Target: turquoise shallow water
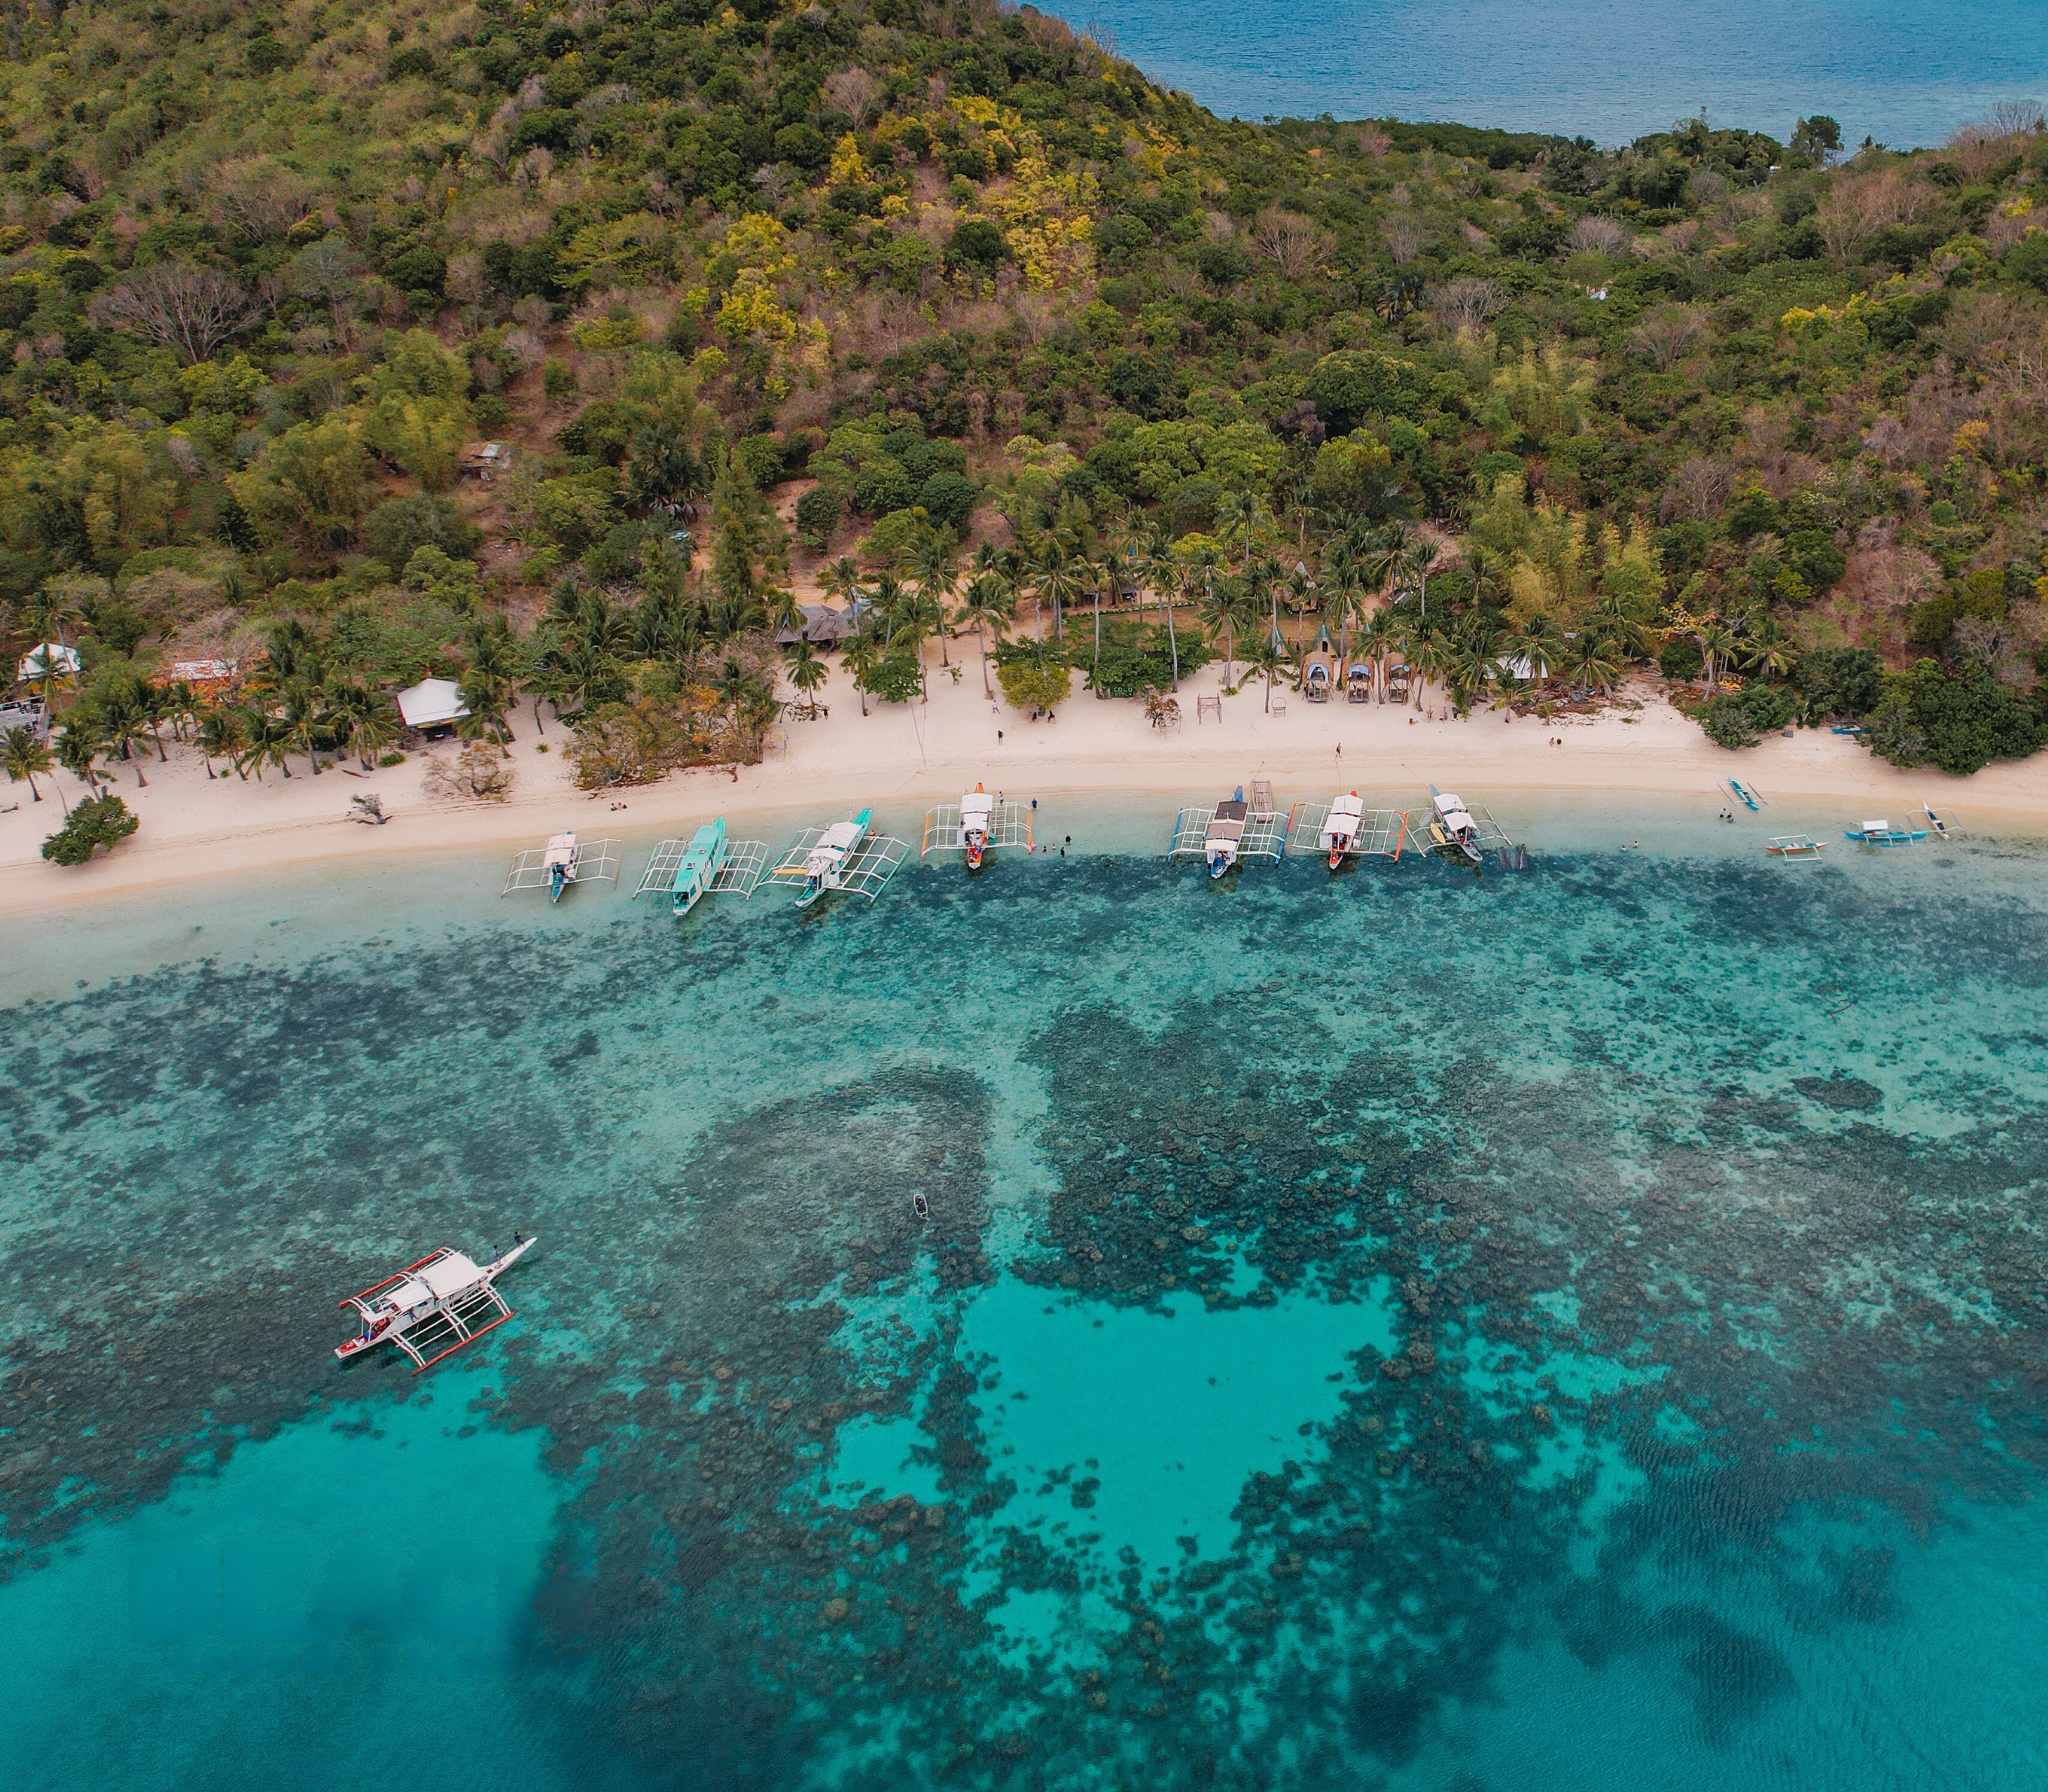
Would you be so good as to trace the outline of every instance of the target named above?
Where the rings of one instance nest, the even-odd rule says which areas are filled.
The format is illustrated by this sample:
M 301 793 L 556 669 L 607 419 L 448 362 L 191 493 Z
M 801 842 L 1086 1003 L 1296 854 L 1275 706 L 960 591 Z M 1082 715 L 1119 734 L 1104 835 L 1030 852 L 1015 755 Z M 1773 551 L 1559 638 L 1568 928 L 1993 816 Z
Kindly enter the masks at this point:
M 0 1403 L 0 1781 L 21 1786 L 350 1786 L 449 1724 L 470 1771 L 515 1788 L 1217 1787 L 1454 1789 L 1991 1787 L 2039 1782 L 2048 1728 L 2040 1199 L 2048 1161 L 2048 913 L 2038 847 L 1988 840 L 1788 868 L 1761 858 L 1764 825 L 1526 808 L 1535 868 L 1478 879 L 1414 860 L 1337 879 L 1300 864 L 1211 885 L 1134 849 L 1164 827 L 1076 810 L 1074 857 L 907 870 L 877 906 L 799 915 L 767 897 L 673 922 L 612 896 L 498 903 L 495 867 L 454 859 L 95 907 L 0 934 L 8 1018 L 0 1092 Z M 388 1360 L 337 1370 L 334 1298 L 433 1244 L 502 1245 L 517 1226 L 543 1242 L 507 1283 L 520 1317 L 421 1381 Z
M 1192 0 L 1081 0 L 1051 8 L 1079 28 L 1094 28 L 1153 77 L 1225 115 L 1435 119 L 1625 142 L 1703 111 L 1715 121 L 1788 137 L 1798 117 L 1822 111 L 1839 119 L 1852 146 L 1868 135 L 1898 147 L 1936 144 L 2001 98 L 2048 99 L 2048 34 L 2041 0 L 1813 0 L 1796 8 L 1749 0 L 1478 0 L 1452 8 L 1421 0 Z

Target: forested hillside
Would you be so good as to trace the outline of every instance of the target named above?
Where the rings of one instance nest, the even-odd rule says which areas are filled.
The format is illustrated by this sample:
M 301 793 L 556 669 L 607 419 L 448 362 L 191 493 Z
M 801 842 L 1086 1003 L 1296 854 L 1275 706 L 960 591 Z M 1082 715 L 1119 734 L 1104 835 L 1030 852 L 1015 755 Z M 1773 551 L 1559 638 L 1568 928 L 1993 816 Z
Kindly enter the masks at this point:
M 1221 122 L 1044 15 L 971 4 L 669 0 L 660 6 L 10 5 L 0 100 L 0 589 L 13 648 L 79 642 L 84 668 L 39 678 L 83 752 L 118 753 L 166 713 L 246 764 L 391 744 L 390 689 L 433 670 L 463 679 L 473 730 L 515 727 L 522 694 L 583 720 L 592 782 L 749 747 L 785 690 L 816 679 L 808 646 L 778 664 L 769 631 L 816 590 L 869 598 L 849 662 L 877 698 L 905 700 L 939 628 L 1009 629 L 1013 700 L 1049 698 L 1076 673 L 1128 694 L 1204 648 L 1273 670 L 1323 627 L 1382 666 L 1401 659 L 1458 703 L 1570 701 L 1658 667 L 1729 746 L 1790 722 L 1854 717 L 1887 758 L 1964 770 L 2041 744 L 2048 525 L 2048 142 L 2037 115 L 1998 116 L 1935 152 L 1843 151 L 1825 117 L 1780 141 L 1693 121 L 1620 150 L 1446 125 Z M 165 684 L 173 660 L 236 659 L 244 681 L 202 694 Z M 510 471 L 464 478 L 467 445 L 507 443 Z

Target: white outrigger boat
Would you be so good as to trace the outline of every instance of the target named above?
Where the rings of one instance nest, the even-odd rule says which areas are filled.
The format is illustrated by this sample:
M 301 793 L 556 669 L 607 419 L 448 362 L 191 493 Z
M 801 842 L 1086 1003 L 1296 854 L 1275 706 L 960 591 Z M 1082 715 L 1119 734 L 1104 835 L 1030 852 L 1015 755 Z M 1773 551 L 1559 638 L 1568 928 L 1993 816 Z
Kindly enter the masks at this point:
M 1246 831 L 1248 808 L 1243 789 L 1240 785 L 1231 797 L 1217 804 L 1203 840 L 1203 854 L 1211 880 L 1220 879 L 1237 863 Z
M 961 799 L 961 828 L 966 863 L 968 870 L 978 870 L 982 865 L 995 819 L 996 801 L 985 790 L 985 785 L 978 783 L 973 792 L 964 793 Z
M 1480 858 L 1478 847 L 1479 828 L 1463 799 L 1454 793 L 1442 793 L 1431 788 L 1432 804 L 1428 829 L 1432 841 L 1439 849 L 1460 852 L 1476 864 Z
M 514 859 L 502 893 L 546 888 L 551 903 L 557 903 L 571 885 L 617 881 L 620 841 L 610 838 L 585 842 L 570 828 L 550 837 L 544 846 L 525 850 Z
M 1344 858 L 1353 851 L 1363 824 L 1364 803 L 1355 790 L 1335 799 L 1318 835 L 1318 849 L 1326 853 L 1329 870 L 1336 871 L 1341 869 Z
M 807 852 L 803 862 L 804 890 L 798 901 L 798 907 L 807 906 L 829 891 L 841 888 L 847 864 L 854 858 L 871 825 L 872 809 L 863 809 L 856 817 L 829 825 Z
M 495 1279 L 531 1249 L 536 1240 L 529 1237 L 484 1266 L 445 1246 L 374 1286 L 338 1303 L 342 1309 L 354 1308 L 363 1320 L 361 1332 L 335 1349 L 335 1358 L 345 1362 L 387 1341 L 413 1360 L 417 1374 L 514 1315 L 495 1287 Z
M 861 895 L 872 901 L 881 892 L 910 850 L 906 842 L 870 833 L 872 811 L 864 808 L 856 815 L 818 830 L 805 830 L 767 875 L 769 881 L 803 886 L 795 906 L 806 909 L 828 893 L 838 891 Z
M 973 790 L 963 793 L 957 805 L 944 805 L 927 812 L 920 848 L 921 859 L 937 851 L 961 850 L 969 871 L 980 871 L 991 852 L 1020 848 L 1028 854 L 1033 850 L 1033 806 L 1024 802 L 1004 800 L 987 792 L 985 784 L 977 783 Z
M 1192 807 L 1179 810 L 1169 851 L 1169 858 L 1202 858 L 1211 880 L 1220 879 L 1235 866 L 1254 860 L 1280 860 L 1289 819 L 1275 811 L 1270 785 L 1255 778 L 1249 802 L 1243 785 L 1211 809 Z
M 558 903 L 567 886 L 576 880 L 581 853 L 574 830 L 566 830 L 550 838 L 545 847 L 542 865 L 547 875 L 550 903 Z

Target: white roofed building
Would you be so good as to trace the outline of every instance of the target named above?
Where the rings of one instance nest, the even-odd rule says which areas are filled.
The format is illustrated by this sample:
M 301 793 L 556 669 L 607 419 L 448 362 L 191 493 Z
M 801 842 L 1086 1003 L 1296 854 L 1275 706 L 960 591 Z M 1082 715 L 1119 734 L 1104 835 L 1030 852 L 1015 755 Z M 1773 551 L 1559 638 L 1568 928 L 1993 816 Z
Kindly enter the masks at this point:
M 462 703 L 459 684 L 455 680 L 429 678 L 396 694 L 395 700 L 402 722 L 410 729 L 425 729 L 449 725 L 469 715 L 468 707 Z

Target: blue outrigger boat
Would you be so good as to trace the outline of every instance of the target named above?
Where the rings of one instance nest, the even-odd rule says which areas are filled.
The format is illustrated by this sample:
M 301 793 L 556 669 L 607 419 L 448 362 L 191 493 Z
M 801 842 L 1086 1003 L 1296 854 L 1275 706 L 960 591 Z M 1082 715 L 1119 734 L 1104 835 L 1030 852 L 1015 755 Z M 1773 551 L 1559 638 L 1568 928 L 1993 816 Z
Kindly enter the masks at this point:
M 710 887 L 730 858 L 730 848 L 726 835 L 725 822 L 722 816 L 697 828 L 677 867 L 672 886 L 672 913 L 678 917 L 687 915 Z
M 1845 829 L 1845 835 L 1849 840 L 1879 847 L 1901 847 L 1925 840 L 1928 836 L 1927 829 L 1893 828 L 1887 819 L 1867 820 L 1859 827 Z

